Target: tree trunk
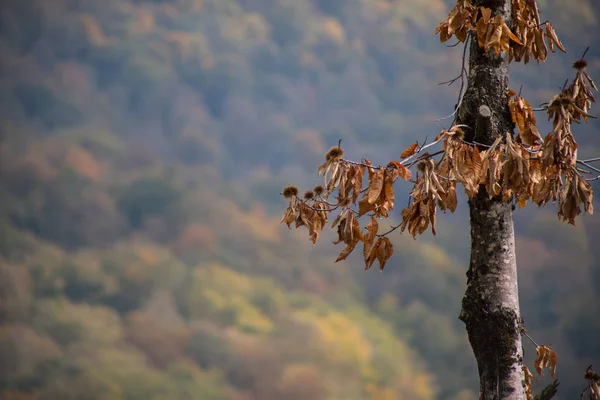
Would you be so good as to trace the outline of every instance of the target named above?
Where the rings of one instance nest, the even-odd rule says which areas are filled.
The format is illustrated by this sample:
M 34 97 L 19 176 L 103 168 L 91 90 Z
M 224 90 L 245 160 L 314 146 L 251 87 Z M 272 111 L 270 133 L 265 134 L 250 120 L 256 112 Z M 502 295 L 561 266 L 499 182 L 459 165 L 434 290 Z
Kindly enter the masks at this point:
M 467 288 L 462 304 L 460 319 L 465 322 L 468 336 L 478 364 L 481 398 L 486 400 L 501 399 L 525 399 L 524 376 L 522 369 L 521 321 L 519 308 L 512 205 L 499 198 L 490 199 L 484 187 L 481 187 L 477 196 L 469 201 L 471 232 L 471 256 L 467 279 Z M 477 39 L 472 37 L 470 47 L 467 89 L 458 113 L 459 122 L 472 128 L 465 130 L 466 139 L 489 145 L 498 137 L 514 130 L 507 104 L 508 76 L 508 56 L 505 51 L 498 55 L 492 50 L 490 54 L 478 47 Z M 493 15 L 501 14 L 507 22 L 510 17 L 511 0 L 481 0 L 478 5 L 490 8 Z

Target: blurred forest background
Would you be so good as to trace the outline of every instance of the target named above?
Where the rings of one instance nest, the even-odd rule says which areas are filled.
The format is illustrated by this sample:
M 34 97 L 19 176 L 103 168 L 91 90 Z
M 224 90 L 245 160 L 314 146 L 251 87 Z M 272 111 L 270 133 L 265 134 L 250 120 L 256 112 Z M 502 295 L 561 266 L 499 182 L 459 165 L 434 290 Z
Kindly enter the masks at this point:
M 425 235 L 417 241 L 399 234 L 392 237 L 397 251 L 384 272 L 364 271 L 360 259 L 334 265 L 337 250 L 327 235 L 314 247 L 303 232 L 289 231 L 278 223 L 286 204 L 278 194 L 286 183 L 310 189 L 326 150 L 341 138 L 348 158 L 387 162 L 413 141 L 434 137 L 443 127 L 432 121 L 453 111 L 459 86 L 437 85 L 459 74 L 462 47 L 446 48 L 432 32 L 450 8 L 446 0 L 4 0 L 0 12 L 0 400 L 140 400 L 161 399 L 308 400 L 477 399 L 477 370 L 463 325 L 457 318 L 465 285 L 469 246 L 467 207 L 464 201 L 455 215 L 441 216 L 438 236 Z M 600 216 L 584 216 L 575 227 L 559 224 L 553 208 L 516 210 L 518 264 L 522 310 L 528 332 L 540 343 L 552 345 L 559 357 L 560 400 L 576 398 L 585 385 L 583 373 L 588 364 L 600 365 Z M 544 19 L 551 19 L 570 54 L 552 54 L 547 63 L 512 67 L 512 87 L 535 105 L 549 100 L 574 73 L 569 66 L 588 47 L 589 72 L 600 83 L 600 49 L 597 44 L 600 3 L 594 0 L 538 0 Z M 583 157 L 600 156 L 600 125 L 596 121 L 574 128 Z M 531 363 L 536 349 L 525 342 L 526 360 Z M 400 184 L 396 196 L 410 189 Z

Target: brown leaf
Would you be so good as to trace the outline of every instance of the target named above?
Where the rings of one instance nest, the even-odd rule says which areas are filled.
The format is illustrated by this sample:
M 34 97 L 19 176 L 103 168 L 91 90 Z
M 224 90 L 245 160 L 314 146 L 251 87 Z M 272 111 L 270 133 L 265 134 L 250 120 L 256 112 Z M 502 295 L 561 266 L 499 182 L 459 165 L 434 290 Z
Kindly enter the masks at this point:
M 358 215 L 359 217 L 366 214 L 367 213 L 375 210 L 375 206 L 373 204 L 369 203 L 367 196 L 365 195 L 359 202 L 359 208 Z
M 566 51 L 564 47 L 558 38 L 554 29 L 552 25 L 548 22 L 546 22 L 546 34 L 549 46 L 551 51 L 554 52 L 553 45 L 556 45 L 562 52 L 566 53 Z
M 286 223 L 289 229 L 290 228 L 291 230 L 291 223 L 295 221 L 296 219 L 296 210 L 291 207 L 288 207 L 285 211 L 280 223 Z
M 359 165 L 361 166 L 356 166 L 356 171 L 354 175 L 353 182 L 353 186 L 352 201 L 355 205 L 362 188 L 363 177 L 365 170 L 365 166 Z
M 383 271 L 385 265 L 394 252 L 393 246 L 391 242 L 388 237 L 384 237 L 380 245 L 377 250 L 377 258 L 379 262 L 380 266 L 380 271 Z
M 390 173 L 386 170 L 384 170 L 384 184 L 383 189 L 381 194 L 383 198 L 382 202 L 381 207 L 388 211 L 394 209 L 395 196 L 393 186 L 393 181 Z
M 368 269 L 367 264 L 373 243 L 378 231 L 378 224 L 377 220 L 373 217 L 371 217 L 371 222 L 367 226 L 367 232 L 363 236 L 363 241 L 364 247 L 363 252 L 365 264 L 365 268 Z
M 379 237 L 371 249 L 369 253 L 368 259 L 365 262 L 365 270 L 366 270 L 370 269 L 377 257 L 378 250 L 383 241 L 381 237 Z
M 555 375 L 557 359 L 557 355 L 555 351 L 548 346 L 544 345 L 542 346 L 537 346 L 536 350 L 537 356 L 536 360 L 534 362 L 534 366 L 539 375 L 543 377 L 543 368 L 549 368 L 552 377 L 556 376 Z
M 382 169 L 374 173 L 369 183 L 368 189 L 366 194 L 369 204 L 373 204 L 379 199 L 381 192 L 383 188 L 384 180 L 385 169 Z
M 416 154 L 419 145 L 417 144 L 419 143 L 414 143 L 409 146 L 404 150 L 403 151 L 400 156 L 401 159 L 404 159 L 415 154 Z
M 513 41 L 517 43 L 518 44 L 522 44 L 522 43 L 518 37 L 514 35 L 512 31 L 510 29 L 506 24 L 507 23 L 503 22 L 503 28 L 502 26 L 503 32 L 504 36 L 505 35 Z
M 351 252 L 353 251 L 357 244 L 359 242 L 363 239 L 358 220 L 357 221 L 352 212 L 346 218 L 345 224 L 340 224 L 339 227 L 343 227 L 344 231 L 341 235 L 343 239 L 347 246 L 342 251 L 335 261 L 338 262 L 346 259 Z
M 398 161 L 394 160 L 390 161 L 390 162 L 387 167 L 389 168 L 393 167 L 396 169 L 398 176 L 399 177 L 405 180 L 410 180 L 412 175 L 410 170 L 403 165 Z
M 533 398 L 532 392 L 531 381 L 532 378 L 537 381 L 535 377 L 530 371 L 527 366 L 523 365 L 523 369 L 525 380 L 525 388 L 526 392 L 527 400 L 532 400 Z

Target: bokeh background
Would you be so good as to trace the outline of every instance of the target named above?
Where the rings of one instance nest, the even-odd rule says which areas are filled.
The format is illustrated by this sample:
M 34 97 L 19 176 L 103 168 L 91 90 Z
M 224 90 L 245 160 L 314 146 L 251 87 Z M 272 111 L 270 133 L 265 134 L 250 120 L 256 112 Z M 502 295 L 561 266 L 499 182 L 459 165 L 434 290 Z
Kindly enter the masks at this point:
M 469 227 L 464 198 L 455 215 L 440 215 L 437 238 L 428 233 L 416 241 L 399 233 L 391 236 L 397 250 L 382 275 L 375 269 L 365 272 L 358 256 L 334 265 L 337 252 L 330 233 L 311 246 L 304 231 L 290 231 L 278 221 L 287 204 L 278 194 L 286 183 L 310 189 L 326 150 L 341 139 L 348 158 L 387 163 L 412 142 L 434 137 L 449 120 L 433 122 L 453 110 L 459 86 L 437 85 L 459 74 L 462 47 L 445 47 L 432 32 L 449 11 L 450 1 L 426 0 L 2 0 L 0 18 L 0 400 L 182 400 L 477 399 L 477 370 L 459 315 L 469 251 Z M 577 398 L 585 385 L 582 374 L 590 363 L 600 368 L 600 216 L 582 216 L 575 227 L 561 224 L 552 205 L 540 210 L 533 206 L 515 212 L 522 312 L 531 337 L 557 350 L 561 400 Z M 592 0 L 539 0 L 543 20 L 550 19 L 570 54 L 551 54 L 547 63 L 512 66 L 512 87 L 535 105 L 549 100 L 573 74 L 570 65 L 590 45 L 588 71 L 600 83 L 599 2 Z M 575 126 L 581 157 L 600 156 L 600 124 Z M 525 341 L 526 359 L 531 368 L 535 347 Z M 398 207 L 410 188 L 401 184 L 397 188 Z M 542 133 L 549 132 L 544 113 L 538 115 Z M 547 376 L 536 384 L 537 391 L 551 380 Z

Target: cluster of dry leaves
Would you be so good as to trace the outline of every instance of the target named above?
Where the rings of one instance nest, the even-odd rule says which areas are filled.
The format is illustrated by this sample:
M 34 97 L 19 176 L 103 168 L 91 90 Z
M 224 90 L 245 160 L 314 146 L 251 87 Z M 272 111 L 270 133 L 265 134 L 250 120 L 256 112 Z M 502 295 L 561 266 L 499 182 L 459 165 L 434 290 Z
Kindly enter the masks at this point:
M 522 208 L 530 201 L 542 206 L 549 202 L 558 203 L 558 215 L 564 221 L 573 224 L 582 210 L 592 214 L 592 187 L 577 166 L 577 145 L 571 131 L 571 124 L 591 117 L 588 111 L 593 100 L 592 89 L 598 90 L 585 70 L 586 64 L 583 59 L 573 63 L 577 73 L 572 83 L 564 88 L 548 105 L 548 114 L 553 123 L 553 131 L 542 138 L 537 128 L 533 109 L 527 101 L 510 90 L 508 106 L 517 130 L 515 139 L 508 131 L 490 146 L 476 145 L 465 141 L 462 127 L 458 126 L 442 131 L 430 145 L 413 144 L 403 151 L 399 160 L 392 160 L 386 167 L 373 165 L 369 160 L 354 162 L 343 158 L 344 152 L 339 145 L 327 151 L 325 163 L 319 167 L 318 174 L 324 178 L 324 186 L 319 185 L 300 198 L 295 187 L 285 187 L 283 195 L 291 201 L 282 219 L 290 228 L 292 223 L 297 227 L 304 226 L 308 227 L 310 240 L 315 243 L 328 220 L 328 213 L 340 210 L 332 225 L 338 232 L 338 243 L 346 244 L 336 261 L 345 260 L 360 241 L 364 246 L 364 262 L 367 269 L 378 259 L 381 270 L 393 253 L 393 246 L 385 236 L 394 229 L 407 230 L 415 238 L 430 228 L 436 234 L 436 209 L 453 212 L 457 204 L 456 184 L 461 182 L 468 197 L 473 198 L 483 186 L 490 198 L 500 196 L 507 202 L 514 200 Z M 402 222 L 390 231 L 379 235 L 377 218 L 388 217 L 395 204 L 394 182 L 399 178 L 413 182 L 409 205 L 401 211 Z M 421 153 L 424 148 L 439 143 L 443 149 L 433 154 Z M 371 221 L 363 232 L 358 219 L 366 214 L 371 215 Z M 409 168 L 416 164 L 417 173 L 414 180 Z M 327 200 L 335 193 L 335 203 Z M 363 181 L 366 172 L 366 186 Z
M 540 23 L 539 11 L 534 0 L 512 0 L 512 9 L 511 20 L 507 22 L 499 15 L 492 16 L 490 8 L 474 6 L 470 0 L 459 0 L 449 14 L 448 18 L 442 21 L 436 28 L 436 34 L 440 34 L 440 41 L 445 42 L 454 36 L 461 42 L 466 41 L 469 32 L 473 32 L 477 38 L 478 45 L 488 51 L 492 48 L 498 55 L 502 51 L 509 52 L 511 60 L 519 61 L 523 60 L 525 64 L 532 58 L 539 62 L 547 58 L 548 46 L 553 53 L 555 46 L 564 52 L 565 51 L 552 26 L 549 22 Z
M 600 400 L 600 374 L 593 370 L 591 365 L 586 370 L 584 377 L 584 379 L 588 380 L 588 387 L 583 391 L 581 395 L 581 399 L 583 399 L 586 392 L 589 390 L 589 400 Z
M 369 269 L 378 259 L 381 271 L 395 250 L 386 235 L 400 227 L 401 232 L 407 230 L 415 238 L 430 228 L 436 234 L 436 209 L 455 211 L 457 203 L 456 185 L 461 182 L 468 197 L 472 198 L 484 187 L 490 198 L 500 196 L 507 202 L 514 200 L 519 207 L 524 207 L 529 200 L 541 207 L 549 202 L 558 203 L 558 218 L 573 224 L 582 209 L 589 213 L 593 212 L 591 185 L 581 174 L 591 172 L 577 168 L 577 144 L 571 132 L 571 124 L 592 117 L 588 111 L 594 98 L 591 90 L 598 90 L 586 70 L 587 62 L 581 58 L 572 65 L 577 71 L 575 79 L 550 101 L 547 111 L 554 128 L 543 140 L 537 128 L 533 107 L 511 89 L 508 94 L 508 107 L 517 131 L 515 139 L 509 131 L 490 146 L 465 142 L 462 125 L 440 132 L 433 143 L 426 145 L 413 144 L 402 152 L 399 160 L 393 160 L 386 166 L 375 166 L 367 159 L 357 162 L 344 159 L 344 153 L 339 144 L 327 151 L 325 163 L 319 167 L 318 175 L 323 176 L 324 184 L 306 192 L 303 198 L 298 197 L 298 188 L 287 186 L 282 194 L 290 201 L 281 222 L 307 227 L 311 241 L 315 243 L 328 221 L 328 213 L 340 210 L 331 227 L 337 228 L 338 239 L 334 242 L 346 244 L 336 261 L 344 260 L 362 241 L 365 268 Z M 546 58 L 547 52 L 544 35 L 552 52 L 554 45 L 565 51 L 548 21 L 540 25 L 539 12 L 534 0 L 513 0 L 510 28 L 500 15 L 492 16 L 490 9 L 475 6 L 468 0 L 458 0 L 448 17 L 435 29 L 443 42 L 455 35 L 463 43 L 470 32 L 475 32 L 479 45 L 487 51 L 509 51 L 512 59 L 529 61 L 530 56 L 539 61 Z M 401 211 L 402 222 L 385 233 L 379 233 L 378 218 L 388 217 L 395 204 L 394 182 L 399 178 L 413 182 L 409 205 Z M 367 213 L 372 221 L 362 230 L 358 219 Z M 423 150 L 439 143 L 443 149 L 431 155 Z M 409 169 L 414 164 L 418 168 L 415 179 Z M 335 201 L 328 200 L 331 195 L 335 195 Z M 363 185 L 366 172 L 367 182 Z

